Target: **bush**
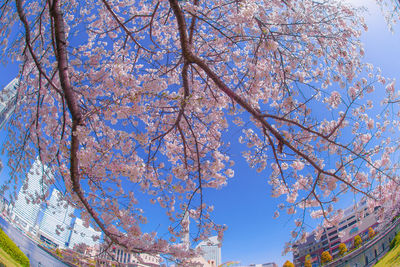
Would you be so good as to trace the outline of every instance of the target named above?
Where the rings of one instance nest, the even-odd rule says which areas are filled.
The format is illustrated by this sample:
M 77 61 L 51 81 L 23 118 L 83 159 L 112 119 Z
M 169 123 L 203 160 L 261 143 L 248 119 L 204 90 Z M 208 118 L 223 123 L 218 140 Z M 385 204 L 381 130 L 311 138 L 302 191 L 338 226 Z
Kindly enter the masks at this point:
M 324 251 L 323 253 L 322 251 L 321 258 L 321 262 L 322 264 L 332 261 L 332 257 L 328 251 Z
M 312 257 L 308 254 L 305 258 L 305 260 L 304 267 L 312 267 L 311 258 Z
M 362 240 L 360 236 L 358 235 L 357 234 L 354 238 L 354 248 L 358 248 L 362 243 Z
M 59 248 L 58 247 L 55 251 L 55 253 L 59 258 L 63 258 L 63 255 Z
M 29 267 L 30 265 L 29 259 L 27 257 L 17 246 L 3 231 L 4 230 L 0 229 L 0 247 L 13 259 L 19 263 L 23 266 Z
M 375 235 L 375 232 L 372 227 L 369 227 L 368 231 L 368 235 L 371 240 Z
M 339 255 L 342 256 L 347 252 L 347 248 L 346 244 L 342 243 L 339 245 Z
M 283 264 L 283 267 L 294 267 L 294 264 L 288 260 Z

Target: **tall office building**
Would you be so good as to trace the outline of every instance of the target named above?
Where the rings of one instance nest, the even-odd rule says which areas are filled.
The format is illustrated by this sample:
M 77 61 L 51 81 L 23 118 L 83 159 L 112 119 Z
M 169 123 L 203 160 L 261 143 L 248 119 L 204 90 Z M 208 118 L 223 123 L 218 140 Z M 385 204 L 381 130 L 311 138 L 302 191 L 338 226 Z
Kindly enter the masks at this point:
M 17 98 L 17 93 L 18 79 L 15 78 L 6 86 L 0 92 L 0 130 L 2 129 L 8 120 L 11 116 L 15 109 L 16 102 Z M 0 173 L 3 168 L 3 165 L 1 159 L 0 162 Z
M 101 234 L 102 233 L 95 230 L 91 227 L 84 227 L 83 222 L 80 218 L 76 218 L 71 234 L 69 242 L 69 248 L 73 249 L 75 245 L 82 243 L 86 244 L 86 245 L 91 247 L 95 245 L 100 243 L 100 238 Z
M 215 266 L 219 266 L 221 263 L 221 250 L 220 243 L 217 236 L 213 236 L 203 241 L 198 244 L 196 248 L 200 248 L 201 252 L 202 250 L 203 257 L 207 262 L 215 264 Z
M 190 225 L 189 214 L 187 210 L 184 214 L 182 222 L 184 230 L 183 228 L 183 231 L 182 242 L 186 249 L 187 251 L 190 247 L 190 243 L 189 230 Z
M 48 187 L 43 181 L 43 176 L 47 179 L 51 178 L 52 174 L 49 168 L 45 166 L 41 163 L 39 159 L 36 159 L 31 168 L 19 192 L 12 211 L 14 220 L 28 231 L 33 231 L 34 226 L 37 224 L 38 215 L 41 208 L 42 201 L 44 201 Z
M 71 224 L 72 218 L 70 215 L 74 213 L 74 208 L 66 202 L 67 201 L 62 200 L 62 196 L 61 192 L 56 189 L 54 189 L 49 200 L 42 219 L 40 225 L 40 234 L 49 239 L 61 247 L 68 247 L 68 241 L 71 231 Z
M 17 93 L 18 79 L 15 78 L 15 79 L 10 82 L 6 87 L 5 86 L 1 92 L 0 90 L 0 129 L 2 129 L 14 111 L 15 109 L 16 101 L 17 97 Z

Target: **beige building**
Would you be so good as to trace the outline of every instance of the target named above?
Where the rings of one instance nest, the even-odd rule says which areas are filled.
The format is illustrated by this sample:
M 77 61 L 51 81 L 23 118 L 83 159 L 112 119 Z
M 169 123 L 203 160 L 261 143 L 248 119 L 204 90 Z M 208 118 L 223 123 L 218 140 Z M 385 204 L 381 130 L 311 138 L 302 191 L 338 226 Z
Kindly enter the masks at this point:
M 202 257 L 208 262 L 215 265 L 215 266 L 219 266 L 221 263 L 221 244 L 219 240 L 218 241 L 218 236 L 213 236 L 199 243 L 196 247 L 197 250 L 198 248 L 201 252 Z
M 155 267 L 160 266 L 161 261 L 161 257 L 158 255 L 151 255 L 142 253 L 138 253 L 130 252 L 123 248 L 116 246 L 114 246 L 107 251 L 100 254 L 97 258 L 97 266 L 102 266 L 106 267 L 115 265 L 122 267 Z
M 201 256 L 198 257 L 191 260 L 192 265 L 193 264 L 195 264 L 195 266 L 196 267 L 218 267 L 215 262 L 216 261 L 208 260 L 208 261 Z M 190 266 L 192 266 L 194 267 L 193 265 Z
M 351 248 L 353 245 L 354 236 L 359 235 L 363 241 L 369 239 L 368 234 L 368 230 L 370 227 L 375 230 L 378 225 L 377 216 L 376 210 L 377 212 L 378 207 L 371 213 L 369 213 L 367 208 L 366 201 L 362 201 L 355 207 L 350 207 L 344 211 L 344 217 L 341 221 L 338 226 L 338 230 L 340 233 L 341 238 L 341 243 L 345 243 L 348 248 Z

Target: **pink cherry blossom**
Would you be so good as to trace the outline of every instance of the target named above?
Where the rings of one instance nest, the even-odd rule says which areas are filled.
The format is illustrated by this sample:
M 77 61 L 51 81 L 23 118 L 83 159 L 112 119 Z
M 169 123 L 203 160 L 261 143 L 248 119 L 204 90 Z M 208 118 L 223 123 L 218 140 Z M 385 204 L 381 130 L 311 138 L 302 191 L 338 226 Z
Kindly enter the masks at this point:
M 307 235 L 301 228 L 304 218 L 311 217 L 323 221 L 324 225 L 336 224 L 342 214 L 335 211 L 335 204 L 345 192 L 368 198 L 370 208 L 379 205 L 383 207 L 382 218 L 387 221 L 400 210 L 396 193 L 399 179 L 396 175 L 399 127 L 398 95 L 395 91 L 395 81 L 382 76 L 380 70 L 364 62 L 360 34 L 367 27 L 357 9 L 339 1 L 316 2 L 311 0 L 279 1 L 145 1 L 37 1 L 25 2 L 17 0 L 4 2 L 0 7 L 0 54 L 21 63 L 15 113 L 8 128 L 8 138 L 5 144 L 12 173 L 10 184 L 3 187 L 14 194 L 36 156 L 54 174 L 54 178 L 42 177 L 43 184 L 63 186 L 66 199 L 80 210 L 86 225 L 90 224 L 103 233 L 108 241 L 139 253 L 161 254 L 185 260 L 195 256 L 197 252 L 180 243 L 187 232 L 188 220 L 198 234 L 193 240 L 198 241 L 216 233 L 221 240 L 226 227 L 213 220 L 212 200 L 205 199 L 204 189 L 218 189 L 229 184 L 235 173 L 235 167 L 229 153 L 229 145 L 242 148 L 242 155 L 250 167 L 265 175 L 271 187 L 271 195 L 286 203 L 281 205 L 290 214 L 297 214 L 292 238 L 305 242 Z M 145 208 L 148 201 L 164 211 L 170 225 L 166 225 L 163 233 L 143 233 L 142 225 L 148 221 Z M 31 195 L 27 201 L 39 203 L 45 200 L 46 192 L 42 195 Z M 303 209 L 311 216 L 301 217 L 299 209 Z M 376 86 L 382 96 L 372 96 Z M 238 142 L 226 136 L 235 136 L 239 132 Z M 285 250 L 292 250 L 290 241 Z

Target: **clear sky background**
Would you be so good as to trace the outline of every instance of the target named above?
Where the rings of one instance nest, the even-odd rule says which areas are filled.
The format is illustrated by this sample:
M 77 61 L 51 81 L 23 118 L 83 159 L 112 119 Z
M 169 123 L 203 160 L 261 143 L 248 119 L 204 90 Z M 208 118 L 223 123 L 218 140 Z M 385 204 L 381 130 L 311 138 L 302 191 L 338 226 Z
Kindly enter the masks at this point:
M 293 225 L 293 218 L 283 215 L 277 219 L 272 218 L 274 212 L 278 203 L 285 199 L 270 198 L 270 188 L 267 182 L 268 177 L 265 172 L 261 174 L 250 168 L 241 156 L 241 152 L 244 147 L 236 146 L 230 149 L 229 153 L 235 161 L 235 177 L 229 181 L 227 186 L 219 190 L 210 190 L 205 192 L 206 201 L 214 204 L 215 209 L 213 213 L 215 221 L 220 224 L 225 224 L 229 227 L 225 233 L 222 249 L 222 261 L 238 261 L 242 264 L 275 262 L 281 267 L 286 259 L 292 260 L 292 254 L 281 256 L 284 243 L 290 239 L 289 235 Z M 370 9 L 365 18 L 369 29 L 362 37 L 366 54 L 365 60 L 381 68 L 384 76 L 396 78 L 398 91 L 400 84 L 400 26 L 396 26 L 393 34 L 389 31 L 380 8 L 375 5 L 373 0 L 359 0 L 351 2 L 367 5 Z M 0 87 L 4 86 L 18 74 L 18 65 L 10 63 L 0 65 Z M 240 134 L 239 130 L 230 132 L 229 138 L 235 143 Z M 7 177 L 7 168 L 0 173 L 0 181 L 4 181 Z M 0 133 L 0 141 L 4 140 L 4 133 Z M 352 204 L 350 197 L 348 205 Z M 3 155 L 1 159 L 6 160 Z M 158 218 L 148 218 L 152 220 Z

